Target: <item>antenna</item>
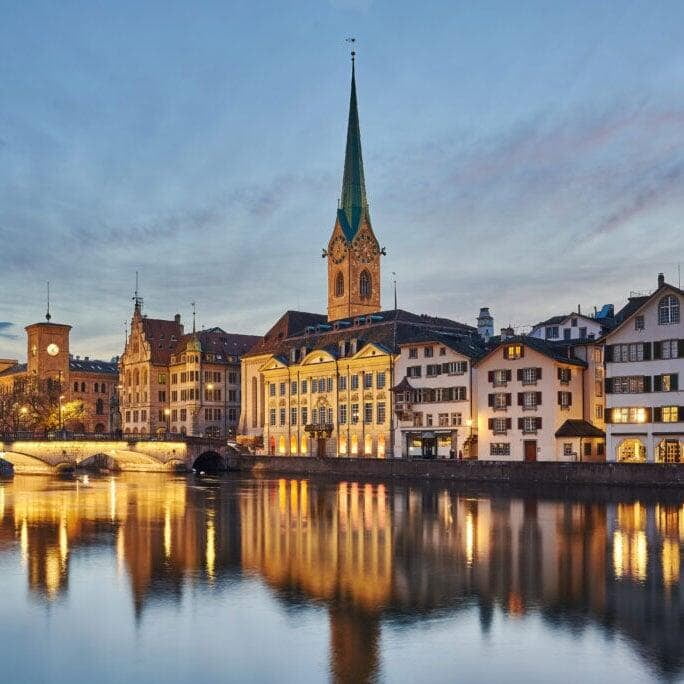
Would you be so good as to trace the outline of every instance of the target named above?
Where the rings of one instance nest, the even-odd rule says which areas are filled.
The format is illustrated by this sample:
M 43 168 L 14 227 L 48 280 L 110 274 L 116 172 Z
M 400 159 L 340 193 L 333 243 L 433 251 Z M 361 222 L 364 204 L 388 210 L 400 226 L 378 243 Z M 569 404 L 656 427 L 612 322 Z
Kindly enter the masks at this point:
M 193 325 L 193 334 L 195 334 L 196 330 L 196 304 L 193 300 L 193 302 L 191 302 L 192 309 Z
M 394 300 L 394 306 L 395 312 L 398 308 L 397 303 L 397 283 L 396 272 L 393 271 L 392 274 L 393 278 Z
M 47 281 L 47 304 L 46 319 L 48 322 L 51 320 L 50 307 L 50 283 L 51 282 Z

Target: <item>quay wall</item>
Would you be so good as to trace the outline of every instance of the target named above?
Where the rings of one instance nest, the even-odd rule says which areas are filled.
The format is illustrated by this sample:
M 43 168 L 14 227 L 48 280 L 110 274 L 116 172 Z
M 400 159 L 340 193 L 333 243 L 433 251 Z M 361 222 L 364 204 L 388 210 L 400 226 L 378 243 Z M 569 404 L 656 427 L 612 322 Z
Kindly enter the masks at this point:
M 612 485 L 624 487 L 641 486 L 664 488 L 684 488 L 684 464 L 582 463 L 554 462 L 517 462 L 338 458 L 259 456 L 233 455 L 228 458 L 228 469 L 258 475 L 283 474 L 308 476 L 319 475 L 345 479 L 354 478 L 384 479 L 395 478 L 418 480 L 442 480 L 472 482 L 503 482 L 518 485 L 542 484 L 567 485 Z

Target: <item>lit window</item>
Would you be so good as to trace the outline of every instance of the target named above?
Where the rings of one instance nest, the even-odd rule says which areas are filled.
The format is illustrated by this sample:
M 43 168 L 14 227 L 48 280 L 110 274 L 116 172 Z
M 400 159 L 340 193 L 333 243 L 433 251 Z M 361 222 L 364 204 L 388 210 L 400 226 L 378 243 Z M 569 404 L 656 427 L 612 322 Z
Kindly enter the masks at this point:
M 679 418 L 679 406 L 665 406 L 661 408 L 662 422 L 678 422 Z
M 506 345 L 506 351 L 505 358 L 511 360 L 520 359 L 523 355 L 523 349 L 522 345 L 517 344 L 515 345 Z

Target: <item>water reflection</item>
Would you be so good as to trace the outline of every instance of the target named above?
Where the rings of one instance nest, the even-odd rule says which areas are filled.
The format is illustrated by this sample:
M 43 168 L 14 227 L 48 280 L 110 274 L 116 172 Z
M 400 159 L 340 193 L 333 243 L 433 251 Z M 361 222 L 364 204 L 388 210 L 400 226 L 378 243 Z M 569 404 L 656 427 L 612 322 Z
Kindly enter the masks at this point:
M 662 674 L 680 676 L 684 662 L 684 603 L 681 598 L 684 506 L 681 500 L 647 502 L 633 498 L 591 496 L 582 501 L 507 496 L 495 491 L 485 494 L 431 487 L 344 482 L 332 485 L 297 479 L 196 481 L 162 475 L 125 474 L 107 479 L 94 479 L 91 486 L 41 477 L 19 477 L 0 486 L 0 556 L 17 555 L 32 596 L 49 604 L 68 594 L 71 559 L 94 548 L 110 549 L 117 572 L 128 581 L 137 620 L 150 602 L 162 598 L 180 603 L 189 586 L 217 592 L 226 578 L 259 578 L 285 606 L 320 603 L 328 614 L 330 675 L 340 681 L 366 681 L 381 673 L 383 625 L 416 624 L 425 619 L 476 610 L 483 634 L 490 630 L 495 613 L 512 622 L 531 613 L 540 615 L 549 629 L 581 630 L 590 624 L 629 640 L 634 650 Z

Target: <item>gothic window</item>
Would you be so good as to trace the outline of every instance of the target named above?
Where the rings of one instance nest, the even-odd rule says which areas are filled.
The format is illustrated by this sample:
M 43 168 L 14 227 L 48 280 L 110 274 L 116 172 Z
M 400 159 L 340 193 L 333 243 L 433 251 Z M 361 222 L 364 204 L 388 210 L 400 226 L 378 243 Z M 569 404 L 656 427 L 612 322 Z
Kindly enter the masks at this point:
M 364 269 L 360 275 L 359 287 L 360 297 L 366 299 L 371 297 L 372 291 L 372 282 L 370 273 Z
M 335 296 L 340 297 L 344 295 L 344 278 L 342 272 L 338 272 L 335 278 Z
M 680 319 L 680 311 L 678 299 L 672 295 L 668 295 L 661 299 L 658 306 L 658 323 L 661 325 L 666 325 L 679 323 Z

